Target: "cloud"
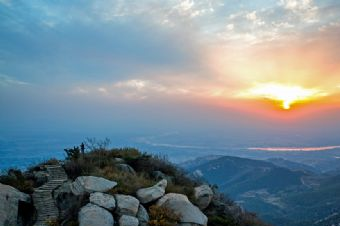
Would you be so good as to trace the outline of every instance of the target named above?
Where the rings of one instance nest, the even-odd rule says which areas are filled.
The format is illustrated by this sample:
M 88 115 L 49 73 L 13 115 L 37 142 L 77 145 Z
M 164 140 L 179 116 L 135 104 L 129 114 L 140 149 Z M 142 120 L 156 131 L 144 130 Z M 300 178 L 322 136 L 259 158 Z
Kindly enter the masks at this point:
M 318 8 L 313 2 L 313 0 L 280 0 L 280 4 L 286 9 L 292 12 L 297 15 L 301 18 L 303 19 L 303 21 L 311 23 L 312 22 L 316 22 L 317 20 Z
M 0 85 L 3 86 L 25 86 L 30 85 L 30 83 L 18 80 L 13 77 L 7 76 L 9 75 L 0 74 Z
M 328 24 L 337 22 L 330 14 L 318 12 L 325 8 L 309 0 L 280 0 L 281 3 L 257 1 L 253 4 L 225 4 L 221 1 L 201 0 L 177 0 L 161 2 L 155 0 L 147 1 L 127 1 L 93 1 L 82 4 L 63 1 L 16 4 L 6 11 L 8 16 L 0 22 L 0 50 L 2 66 L 7 73 L 23 75 L 44 85 L 64 86 L 73 87 L 73 93 L 84 94 L 94 93 L 111 97 L 127 96 L 131 97 L 139 95 L 146 99 L 161 95 L 174 96 L 178 95 L 221 98 L 231 98 L 235 92 L 249 88 L 255 82 L 266 80 L 275 82 L 312 83 L 310 87 L 314 87 L 316 81 L 322 73 L 332 78 L 329 83 L 333 83 L 339 71 L 337 60 L 338 39 L 335 27 L 330 28 Z M 320 21 L 310 25 L 305 20 L 311 12 Z M 329 86 L 325 80 L 321 85 L 322 89 Z M 320 65 L 317 69 L 309 65 Z

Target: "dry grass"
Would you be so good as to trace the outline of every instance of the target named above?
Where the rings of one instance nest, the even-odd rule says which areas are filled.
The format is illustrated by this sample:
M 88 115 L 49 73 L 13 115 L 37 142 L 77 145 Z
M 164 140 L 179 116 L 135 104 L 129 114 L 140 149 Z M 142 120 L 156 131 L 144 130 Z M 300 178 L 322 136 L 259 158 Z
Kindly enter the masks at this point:
M 145 187 L 148 187 L 153 185 L 157 182 L 152 179 L 146 174 L 144 173 L 140 173 L 132 174 L 124 172 L 118 170 L 114 167 L 106 167 L 103 169 L 98 169 L 93 175 L 103 177 L 107 179 L 116 181 L 119 184 L 109 192 L 112 194 L 120 193 L 123 194 L 134 195 L 138 189 Z
M 180 219 L 180 215 L 177 214 L 172 211 L 172 210 L 165 207 L 162 207 L 154 205 L 149 208 L 149 215 L 150 219 L 148 223 L 148 225 L 153 226 L 177 226 L 179 223 Z

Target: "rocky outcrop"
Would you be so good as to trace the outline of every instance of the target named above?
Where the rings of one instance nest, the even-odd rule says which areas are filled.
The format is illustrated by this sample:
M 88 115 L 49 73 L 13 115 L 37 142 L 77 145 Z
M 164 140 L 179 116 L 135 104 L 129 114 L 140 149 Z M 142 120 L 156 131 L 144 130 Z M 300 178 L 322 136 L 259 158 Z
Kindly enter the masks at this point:
M 119 226 L 138 226 L 139 224 L 139 222 L 137 218 L 132 216 L 126 215 L 122 215 L 119 220 Z
M 116 202 L 113 196 L 99 192 L 94 192 L 96 193 L 91 193 L 90 197 L 90 201 L 91 203 L 99 206 L 109 210 L 112 211 L 114 210 L 116 206 Z
M 180 222 L 181 224 L 190 225 L 199 225 L 206 226 L 208 220 L 206 216 L 200 211 L 200 209 L 192 204 L 185 195 L 181 194 L 173 193 L 168 193 L 160 199 L 158 200 L 157 205 L 160 206 L 170 209 L 180 216 Z
M 114 221 L 113 217 L 110 212 L 96 205 L 90 204 L 90 203 L 83 207 L 82 207 L 80 211 L 78 216 L 79 226 L 96 226 L 94 225 L 103 226 L 112 226 L 114 225 Z
M 212 199 L 214 194 L 211 188 L 207 185 L 200 185 L 202 186 L 195 187 L 194 191 L 194 195 L 196 200 L 196 203 L 201 210 L 202 210 L 208 207 Z
M 165 190 L 167 186 L 167 180 L 163 179 L 155 185 L 151 187 L 139 189 L 136 194 L 137 198 L 139 199 L 141 203 L 145 204 L 156 200 L 163 196 L 165 194 Z
M 124 215 L 135 216 L 136 216 L 137 213 L 139 208 L 139 201 L 135 197 L 127 195 L 116 194 L 114 197 L 115 197 L 116 201 L 116 209 L 115 213 L 120 216 Z
M 30 203 L 31 199 L 29 195 L 25 194 L 10 186 L 6 185 L 4 185 L 0 183 L 0 225 L 9 226 L 17 226 L 18 224 L 18 220 L 19 202 L 25 202 Z
M 142 206 L 144 205 L 139 205 L 139 210 L 138 208 L 137 216 L 136 216 L 139 221 L 139 225 L 142 226 L 147 226 L 149 221 L 149 216 L 147 210 Z
M 120 163 L 121 164 L 117 164 L 116 166 L 120 171 L 131 174 L 136 174 L 135 170 L 129 165 L 128 164 Z
M 76 195 L 81 195 L 85 193 L 100 192 L 105 192 L 115 187 L 118 184 L 114 181 L 111 181 L 104 178 L 92 176 L 80 176 L 72 183 L 71 188 L 73 194 Z

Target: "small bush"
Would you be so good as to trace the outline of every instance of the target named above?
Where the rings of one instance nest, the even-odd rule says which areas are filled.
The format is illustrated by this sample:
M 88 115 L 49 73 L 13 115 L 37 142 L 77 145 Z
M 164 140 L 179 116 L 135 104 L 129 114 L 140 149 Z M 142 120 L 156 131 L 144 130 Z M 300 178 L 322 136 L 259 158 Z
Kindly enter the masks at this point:
M 84 159 L 77 159 L 79 160 L 67 161 L 64 165 L 64 167 L 65 171 L 69 178 L 73 179 L 73 180 L 77 178 L 79 176 L 87 175 L 91 175 L 94 170 L 95 170 L 95 166 L 88 161 L 87 161 Z
M 151 226 L 175 226 L 179 224 L 180 218 L 181 216 L 175 213 L 170 209 L 165 207 L 162 207 L 154 205 L 149 207 L 149 215 L 150 219 L 148 223 Z
M 0 176 L 0 183 L 8 185 L 13 187 L 24 193 L 32 194 L 34 190 L 34 181 L 25 177 L 20 170 L 14 169 L 9 169 L 7 175 L 4 175 Z
M 69 160 L 76 160 L 80 158 L 81 152 L 79 147 L 75 147 L 68 149 L 64 149 L 64 150 L 66 154 L 66 159 Z

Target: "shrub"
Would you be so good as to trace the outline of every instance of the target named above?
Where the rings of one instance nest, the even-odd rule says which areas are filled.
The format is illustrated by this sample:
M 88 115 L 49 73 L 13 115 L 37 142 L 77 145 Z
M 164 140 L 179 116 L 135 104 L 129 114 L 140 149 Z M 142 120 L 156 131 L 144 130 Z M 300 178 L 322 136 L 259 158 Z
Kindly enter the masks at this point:
M 151 226 L 175 226 L 179 224 L 180 219 L 180 215 L 179 215 L 175 213 L 170 209 L 165 207 L 155 206 L 157 205 L 151 205 L 149 209 L 149 215 L 150 219 L 148 223 Z
M 17 189 L 22 192 L 30 194 L 33 193 L 34 189 L 34 181 L 25 177 L 20 170 L 14 169 L 10 169 L 9 171 L 8 169 L 7 175 L 4 175 L 0 176 L 0 183 L 8 185 L 13 187 Z
M 83 158 L 80 159 L 68 161 L 65 162 L 64 167 L 65 171 L 69 178 L 73 179 L 73 180 L 77 178 L 78 176 L 91 175 L 95 169 L 95 165 L 91 164 L 91 162 L 90 161 Z
M 69 160 L 76 160 L 80 158 L 80 156 L 81 152 L 79 147 L 75 147 L 68 149 L 64 149 L 64 150 L 66 154 L 66 159 Z

